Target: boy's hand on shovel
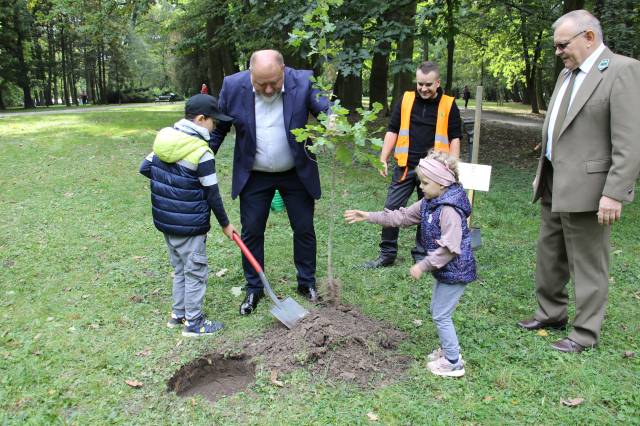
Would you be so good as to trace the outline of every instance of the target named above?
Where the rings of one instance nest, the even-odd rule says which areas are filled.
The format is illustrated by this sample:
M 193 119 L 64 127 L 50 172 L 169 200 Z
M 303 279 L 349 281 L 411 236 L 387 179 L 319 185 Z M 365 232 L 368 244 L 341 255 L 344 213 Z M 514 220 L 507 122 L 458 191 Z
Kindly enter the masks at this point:
M 222 230 L 225 236 L 226 236 L 230 239 L 232 239 L 233 234 L 237 232 L 233 225 L 230 222 L 227 226 L 222 228 Z

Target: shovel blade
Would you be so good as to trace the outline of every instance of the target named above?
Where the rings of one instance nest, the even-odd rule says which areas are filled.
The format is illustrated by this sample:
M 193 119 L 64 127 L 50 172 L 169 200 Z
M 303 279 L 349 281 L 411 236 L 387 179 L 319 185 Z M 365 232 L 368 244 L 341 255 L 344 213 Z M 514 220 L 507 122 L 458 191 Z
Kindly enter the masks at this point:
M 288 328 L 291 329 L 303 318 L 309 313 L 306 309 L 291 298 L 289 297 L 279 303 L 279 306 L 272 306 L 270 313 L 274 316 Z

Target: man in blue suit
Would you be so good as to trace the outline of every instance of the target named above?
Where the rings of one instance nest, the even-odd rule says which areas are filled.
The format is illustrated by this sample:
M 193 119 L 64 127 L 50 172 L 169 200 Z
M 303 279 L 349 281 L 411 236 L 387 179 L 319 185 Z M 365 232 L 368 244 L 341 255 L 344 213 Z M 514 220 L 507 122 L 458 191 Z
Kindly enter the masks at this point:
M 315 156 L 305 149 L 305 145 L 297 142 L 289 130 L 304 127 L 307 123 L 310 112 L 315 116 L 322 112 L 327 112 L 329 107 L 328 100 L 317 96 L 319 90 L 312 88 L 312 72 L 285 67 L 282 55 L 274 50 L 261 50 L 253 53 L 250 60 L 250 69 L 225 77 L 219 96 L 219 109 L 224 113 L 233 117 L 236 134 L 233 165 L 232 198 L 240 197 L 240 210 L 243 240 L 260 264 L 264 266 L 264 235 L 270 204 L 276 189 L 282 195 L 294 235 L 294 262 L 297 270 L 298 292 L 315 303 L 317 296 L 315 277 L 316 263 L 316 239 L 313 221 L 315 200 L 321 197 L 319 173 Z M 243 267 L 246 280 L 246 296 L 240 307 L 240 315 L 247 315 L 254 311 L 263 294 L 263 287 L 258 275 L 243 255 Z M 231 123 L 220 123 L 211 135 L 210 146 L 216 154 L 231 127 Z

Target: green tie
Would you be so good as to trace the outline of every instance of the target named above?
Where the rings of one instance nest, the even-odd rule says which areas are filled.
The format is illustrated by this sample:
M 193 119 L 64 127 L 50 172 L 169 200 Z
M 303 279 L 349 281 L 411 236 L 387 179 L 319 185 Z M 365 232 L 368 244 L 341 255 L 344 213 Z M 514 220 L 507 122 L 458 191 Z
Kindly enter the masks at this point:
M 553 138 L 552 143 L 554 144 L 557 142 L 560 131 L 563 126 L 568 110 L 575 81 L 576 76 L 580 70 L 580 68 L 575 68 L 571 73 L 570 80 L 567 88 L 565 91 L 562 101 L 560 105 L 554 125 L 553 134 Z

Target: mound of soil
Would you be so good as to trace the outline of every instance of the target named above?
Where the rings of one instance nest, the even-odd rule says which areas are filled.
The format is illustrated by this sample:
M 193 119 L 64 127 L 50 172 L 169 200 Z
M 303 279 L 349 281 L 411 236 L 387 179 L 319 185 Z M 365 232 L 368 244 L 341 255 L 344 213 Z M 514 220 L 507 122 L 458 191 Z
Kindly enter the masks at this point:
M 320 378 L 331 381 L 340 380 L 352 382 L 362 386 L 373 385 L 383 385 L 399 377 L 413 358 L 397 354 L 395 350 L 400 342 L 406 338 L 405 334 L 382 322 L 368 318 L 352 307 L 344 306 L 333 307 L 327 306 L 313 310 L 291 330 L 279 325 L 267 331 L 261 338 L 250 341 L 243 347 L 243 353 L 250 357 L 259 357 L 259 362 L 269 369 L 279 372 L 289 372 L 297 368 L 306 367 Z

